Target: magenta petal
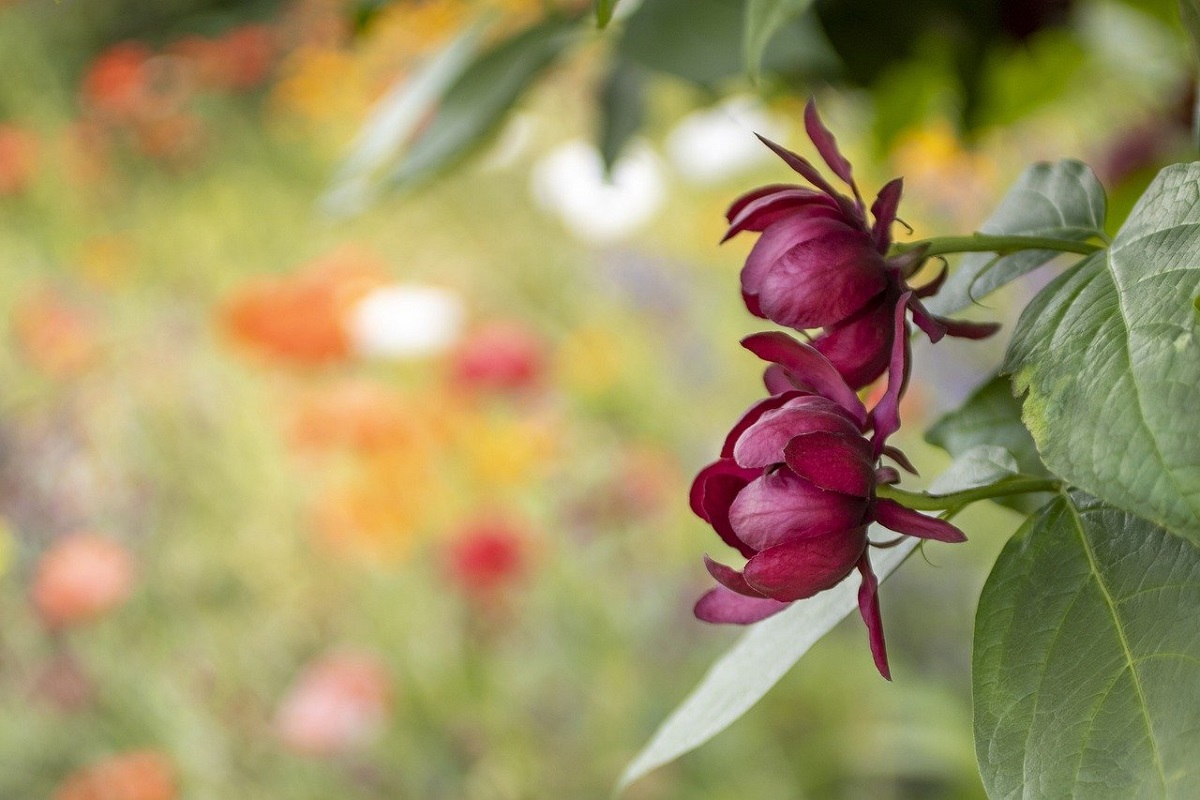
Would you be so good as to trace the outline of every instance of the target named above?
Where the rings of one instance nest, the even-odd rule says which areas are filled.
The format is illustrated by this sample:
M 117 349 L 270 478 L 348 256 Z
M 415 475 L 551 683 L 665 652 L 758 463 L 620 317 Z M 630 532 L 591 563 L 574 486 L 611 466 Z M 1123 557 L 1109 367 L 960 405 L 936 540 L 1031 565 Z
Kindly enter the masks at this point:
M 823 193 L 808 188 L 791 186 L 754 199 L 744 205 L 735 216 L 729 219 L 730 226 L 721 243 L 744 231 L 763 231 L 770 226 L 790 216 L 802 214 L 805 206 L 818 204 L 837 210 L 836 203 Z
M 746 206 L 765 197 L 784 191 L 800 188 L 792 184 L 769 184 L 757 188 L 746 193 L 735 199 L 726 212 L 725 216 L 728 222 L 732 223 L 733 219 L 739 215 Z
M 702 469 L 693 483 L 690 499 L 693 512 L 711 525 L 724 542 L 746 557 L 752 556 L 757 549 L 750 547 L 735 534 L 729 516 L 731 506 L 738 494 L 758 475 L 758 471 L 741 469 L 730 459 L 722 459 Z
M 865 408 L 855 392 L 848 386 L 831 362 L 811 346 L 804 344 L 781 332 L 765 332 L 746 337 L 741 344 L 761 359 L 778 364 L 788 371 L 794 380 L 812 388 L 815 392 L 833 401 L 849 412 L 860 425 L 865 425 L 867 416 Z
M 997 323 L 978 323 L 959 320 L 953 320 L 937 317 L 938 321 L 945 327 L 946 334 L 953 337 L 970 339 L 974 340 L 986 338 L 997 332 L 1001 326 Z
M 775 394 L 756 403 L 745 412 L 734 425 L 724 440 L 721 452 L 721 458 L 726 459 L 733 457 L 735 446 L 744 432 L 756 423 L 762 416 L 801 397 L 815 397 L 811 393 L 798 389 L 793 385 L 788 390 Z
M 875 433 L 873 439 L 875 457 L 881 454 L 887 438 L 900 427 L 899 408 L 900 400 L 907 384 L 910 358 L 907 325 L 905 317 L 908 302 L 911 298 L 911 292 L 905 292 L 899 299 L 894 311 L 894 321 L 893 344 L 888 377 L 888 386 L 882 398 L 872 411 Z
M 899 482 L 901 478 L 898 470 L 892 467 L 878 467 L 875 472 L 877 484 L 882 484 L 891 485 Z
M 850 530 L 838 531 L 828 535 L 795 540 L 764 550 L 749 560 L 744 571 L 744 578 L 749 585 L 767 596 L 783 601 L 793 601 L 809 597 L 836 585 L 850 573 L 866 548 L 867 541 L 866 526 Z
M 791 151 L 758 134 L 755 135 L 791 168 L 802 176 L 817 188 L 836 200 L 841 200 L 842 196 L 824 179 L 812 164 L 802 157 Z
M 818 431 L 835 432 L 863 441 L 855 423 L 834 403 L 822 397 L 803 396 L 787 403 L 783 406 L 766 412 L 740 436 L 733 449 L 733 457 L 740 466 L 747 468 L 762 468 L 786 461 L 785 448 L 794 437 Z
M 882 449 L 882 454 L 885 455 L 912 475 L 920 475 L 914 465 L 902 451 L 895 447 L 888 445 Z
M 966 542 L 966 536 L 955 526 L 944 520 L 929 516 L 908 508 L 890 499 L 879 499 L 874 503 L 873 516 L 876 521 L 893 531 L 921 538 L 953 543 Z
M 792 539 L 823 535 L 855 528 L 863 524 L 868 505 L 865 499 L 820 489 L 784 467 L 767 473 L 751 482 L 739 492 L 729 508 L 729 522 L 737 538 L 755 551 L 761 551 Z
M 932 343 L 936 343 L 944 337 L 947 331 L 946 326 L 942 324 L 938 318 L 932 315 L 914 295 L 909 299 L 908 304 L 912 311 L 914 321 L 917 325 L 928 337 Z
M 871 494 L 875 485 L 875 471 L 871 457 L 870 446 L 860 434 L 840 432 L 815 431 L 793 437 L 784 449 L 787 465 L 797 474 L 822 489 L 865 498 Z
M 718 583 L 739 594 L 752 597 L 763 597 L 764 595 L 753 588 L 746 582 L 742 573 L 728 566 L 716 561 L 705 555 L 704 562 L 709 573 Z
M 816 209 L 802 218 L 783 221 L 770 226 L 761 234 L 748 255 L 740 275 L 743 292 L 760 296 L 764 281 L 782 257 L 797 245 L 827 232 L 831 228 L 845 227 L 835 210 Z
M 894 303 L 888 301 L 889 291 L 849 319 L 828 328 L 812 342 L 812 347 L 828 358 L 851 388 L 858 389 L 868 386 L 881 376 L 888 367 L 893 340 L 893 315 Z
M 923 286 L 914 291 L 914 296 L 918 298 L 926 298 L 936 294 L 944 283 L 948 276 L 948 267 L 944 262 L 942 268 L 936 277 Z
M 881 253 L 886 253 L 891 244 L 891 227 L 895 220 L 899 202 L 902 194 L 903 178 L 896 178 L 885 185 L 878 194 L 872 206 L 871 211 L 874 221 L 872 233 L 876 248 Z
M 763 379 L 764 385 L 768 392 L 773 395 L 777 395 L 794 390 L 797 388 L 790 378 L 786 370 L 778 364 L 771 364 L 764 370 Z
M 804 115 L 806 131 L 824 161 L 838 177 L 851 187 L 860 207 L 862 206 L 862 200 L 857 186 L 852 176 L 851 165 L 838 149 L 835 137 L 821 121 L 814 102 L 811 98 L 806 105 Z
M 858 600 L 860 613 L 868 629 L 870 646 L 875 664 L 882 677 L 891 680 L 878 596 L 878 582 L 870 564 L 868 553 L 864 551 L 857 564 L 862 580 L 858 594 Z
M 704 594 L 694 606 L 694 615 L 700 620 L 712 623 L 743 624 L 751 624 L 766 618 L 786 608 L 790 604 L 767 598 L 748 597 L 736 593 L 720 585 Z
M 758 295 L 758 302 L 766 317 L 780 324 L 799 329 L 813 328 L 834 324 L 845 319 L 866 306 L 887 288 L 886 265 L 881 255 L 875 251 L 868 235 L 839 222 L 819 220 L 826 223 L 818 234 L 806 237 L 777 258 L 761 276 L 757 286 L 743 285 Z

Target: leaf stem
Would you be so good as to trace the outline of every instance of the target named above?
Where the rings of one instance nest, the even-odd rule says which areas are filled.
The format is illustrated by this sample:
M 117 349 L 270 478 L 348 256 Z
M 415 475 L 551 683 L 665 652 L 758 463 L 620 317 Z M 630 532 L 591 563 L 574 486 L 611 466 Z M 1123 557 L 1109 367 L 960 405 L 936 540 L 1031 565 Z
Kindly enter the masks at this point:
M 1088 255 L 1101 250 L 1103 246 L 1087 242 L 1048 237 L 1009 235 L 996 235 L 976 233 L 966 236 L 952 236 L 938 237 L 898 244 L 893 247 L 896 255 L 923 248 L 925 257 L 956 253 L 973 252 L 992 252 L 1003 255 L 1023 250 L 1050 250 Z
M 952 510 L 956 512 L 967 504 L 981 500 L 1037 492 L 1058 492 L 1062 486 L 1060 480 L 1018 476 L 999 481 L 990 485 L 944 495 L 934 495 L 918 492 L 912 492 L 881 484 L 876 489 L 876 495 L 881 498 L 891 499 L 911 509 L 918 510 Z

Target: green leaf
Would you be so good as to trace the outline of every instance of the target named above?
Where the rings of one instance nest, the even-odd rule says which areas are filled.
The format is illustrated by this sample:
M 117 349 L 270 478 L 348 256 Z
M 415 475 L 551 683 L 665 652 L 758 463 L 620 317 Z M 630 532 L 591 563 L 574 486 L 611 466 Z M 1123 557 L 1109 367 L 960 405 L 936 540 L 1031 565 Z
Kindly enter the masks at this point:
M 744 714 L 823 636 L 845 617 L 857 609 L 858 577 L 854 575 L 830 590 L 794 604 L 787 609 L 748 628 L 735 645 L 714 663 L 702 681 L 662 724 L 649 742 L 625 769 L 617 786 L 618 793 L 646 774 L 705 743 Z M 916 546 L 918 540 L 909 538 L 897 547 L 872 553 L 872 567 L 881 581 L 897 568 Z
M 784 24 L 805 12 L 812 3 L 812 0 L 747 0 L 744 13 L 743 54 L 747 73 L 754 77 L 758 76 L 768 44 Z
M 1093 237 L 1102 237 L 1107 205 L 1104 190 L 1091 168 L 1081 162 L 1067 159 L 1052 163 L 1039 163 L 1028 168 L 1008 192 L 995 211 L 980 228 L 981 233 L 1042 236 L 1082 242 Z M 974 253 L 965 255 L 937 295 L 925 303 L 935 314 L 947 315 L 960 311 L 991 292 L 1059 256 L 1057 251 L 1029 250 L 998 258 L 992 254 Z
M 377 103 L 352 144 L 350 153 L 338 168 L 331 185 L 320 203 L 332 213 L 352 213 L 366 206 L 375 190 L 371 182 L 375 175 L 417 131 L 441 97 L 462 75 L 476 55 L 485 34 L 495 17 L 488 13 L 460 33 L 452 42 L 426 62 L 411 76 L 399 82 Z
M 617 4 L 618 0 L 594 0 L 594 11 L 597 27 L 603 29 L 608 25 L 612 18 L 614 10 Z
M 1042 463 L 1032 436 L 1021 421 L 1021 404 L 1013 395 L 1010 381 L 1004 377 L 996 376 L 981 386 L 957 409 L 944 415 L 925 435 L 926 441 L 945 450 L 957 459 L 978 446 L 990 445 L 1002 448 L 1014 457 L 1020 474 L 1041 477 L 1050 477 Z M 1049 496 L 1044 494 L 1032 494 L 997 499 L 994 501 L 1029 514 L 1044 504 Z
M 465 70 L 441 98 L 435 113 L 392 172 L 390 179 L 396 186 L 407 186 L 427 180 L 468 154 L 499 126 L 508 110 L 541 73 L 555 62 L 578 34 L 577 20 L 570 18 L 553 18 L 537 24 L 496 45 L 484 53 Z
M 994 484 L 1019 474 L 1019 467 L 1013 455 L 1005 448 L 990 444 L 978 444 L 968 449 L 955 458 L 951 466 L 928 486 L 926 493 L 937 496 L 953 494 L 967 490 Z
M 626 145 L 643 124 L 645 113 L 645 77 L 642 69 L 629 61 L 617 61 L 601 87 L 599 95 L 600 125 L 599 146 L 606 172 L 610 172 Z
M 976 621 L 973 662 L 976 751 L 985 787 L 991 797 L 1181 798 L 1200 797 L 1200 551 L 1193 545 L 1135 516 L 1120 512 L 1084 495 L 1062 496 L 1029 521 L 1006 545 L 982 591 Z
M 1108 250 L 1095 253 L 1056 279 L 1036 296 L 1020 317 L 1004 366 L 1025 398 L 1022 414 L 1046 466 L 1069 483 L 1200 543 L 1200 361 L 1193 299 L 1200 290 L 1200 163 L 1167 167 L 1151 184 Z

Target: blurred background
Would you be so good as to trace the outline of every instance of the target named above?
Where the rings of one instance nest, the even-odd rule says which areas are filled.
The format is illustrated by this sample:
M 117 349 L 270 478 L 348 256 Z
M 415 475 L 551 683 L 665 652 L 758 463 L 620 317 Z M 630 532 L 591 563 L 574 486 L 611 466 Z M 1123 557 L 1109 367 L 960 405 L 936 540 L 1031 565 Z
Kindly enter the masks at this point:
M 1093 163 L 1110 192 L 1111 229 L 1161 164 L 1192 157 L 1193 66 L 1172 2 L 818 0 L 756 30 L 730 0 L 623 0 L 607 30 L 597 30 L 589 2 L 506 0 L 6 0 L 0 8 L 0 799 L 113 800 L 192 798 L 596 798 L 738 632 L 696 623 L 689 609 L 709 583 L 700 554 L 729 555 L 687 508 L 686 489 L 742 409 L 762 394 L 758 364 L 736 342 L 764 325 L 743 310 L 736 277 L 752 236 L 718 247 L 726 204 L 750 187 L 794 179 L 752 136 L 757 130 L 806 153 L 799 112 L 814 93 L 868 192 L 904 174 L 902 217 L 919 236 L 973 231 L 1029 161 L 1070 156 Z M 961 516 L 969 544 L 926 547 L 881 591 L 896 683 L 878 679 L 856 616 L 819 644 L 754 711 L 708 745 L 632 787 L 629 798 L 980 798 L 970 727 L 970 635 L 975 600 L 993 557 L 1021 518 L 994 505 Z M 927 477 L 948 463 L 920 434 L 997 367 L 1005 338 L 919 347 L 900 442 Z M 1024 282 L 970 313 L 1010 323 L 1036 286 Z

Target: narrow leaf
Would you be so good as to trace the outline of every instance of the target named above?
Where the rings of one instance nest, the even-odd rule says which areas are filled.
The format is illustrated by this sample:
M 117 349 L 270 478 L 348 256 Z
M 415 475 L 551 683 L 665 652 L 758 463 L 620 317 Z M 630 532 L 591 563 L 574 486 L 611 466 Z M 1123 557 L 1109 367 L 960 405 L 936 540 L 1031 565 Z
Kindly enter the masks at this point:
M 608 25 L 612 18 L 618 0 L 594 0 L 594 11 L 597 27 L 603 29 Z
M 758 76 L 768 44 L 781 27 L 791 20 L 801 15 L 811 4 L 813 0 L 748 0 L 745 6 L 745 19 L 743 37 L 743 52 L 746 72 L 754 77 Z
M 626 145 L 643 124 L 645 112 L 645 77 L 642 69 L 631 62 L 618 60 L 602 84 L 599 95 L 600 126 L 599 137 L 599 147 L 606 171 L 610 172 Z
M 1106 212 L 1106 200 L 1103 188 L 1091 168 L 1081 162 L 1069 160 L 1036 164 L 1026 170 L 1005 196 L 993 214 L 980 227 L 981 233 L 1042 236 L 1078 241 L 1102 236 Z M 1029 250 L 998 258 L 989 253 L 972 253 L 964 256 L 936 297 L 924 302 L 930 311 L 939 315 L 948 315 L 961 310 L 1004 285 L 1048 262 L 1058 255 L 1057 251 Z
M 1023 415 L 1047 467 L 1067 481 L 1108 502 L 1200 542 L 1200 371 L 1200 353 L 1193 300 L 1200 288 L 1200 163 L 1167 167 L 1151 184 L 1108 249 L 1087 258 L 1047 286 L 1022 313 L 1004 367 L 1025 397 Z
M 502 121 L 508 110 L 540 74 L 558 59 L 578 33 L 575 19 L 555 18 L 537 24 L 496 45 L 470 64 L 440 99 L 436 112 L 393 171 L 389 179 L 397 186 L 411 185 L 428 179 L 457 161 L 481 143 Z
M 413 135 L 428 116 L 441 96 L 463 73 L 477 53 L 484 35 L 494 19 L 494 14 L 482 17 L 464 30 L 447 46 L 435 55 L 412 75 L 396 83 L 376 104 L 354 140 L 350 153 L 336 171 L 332 184 L 321 201 L 323 206 L 334 213 L 351 213 L 362 207 L 369 199 L 372 178 L 399 150 Z
M 983 590 L 976 620 L 973 661 L 976 750 L 984 783 L 990 797 L 1184 798 L 1200 796 L 1200 637 L 1200 549 L 1143 520 L 1082 495 L 1059 498 L 1029 521 L 1005 547 Z
M 618 793 L 644 775 L 705 743 L 744 714 L 822 637 L 842 619 L 858 608 L 857 597 L 859 578 L 856 573 L 833 589 L 796 603 L 778 614 L 750 627 L 732 648 L 713 665 L 700 684 L 662 724 L 650 741 L 624 771 L 617 788 Z M 895 548 L 873 552 L 871 562 L 880 581 L 895 570 L 916 546 L 917 539 L 909 539 Z

